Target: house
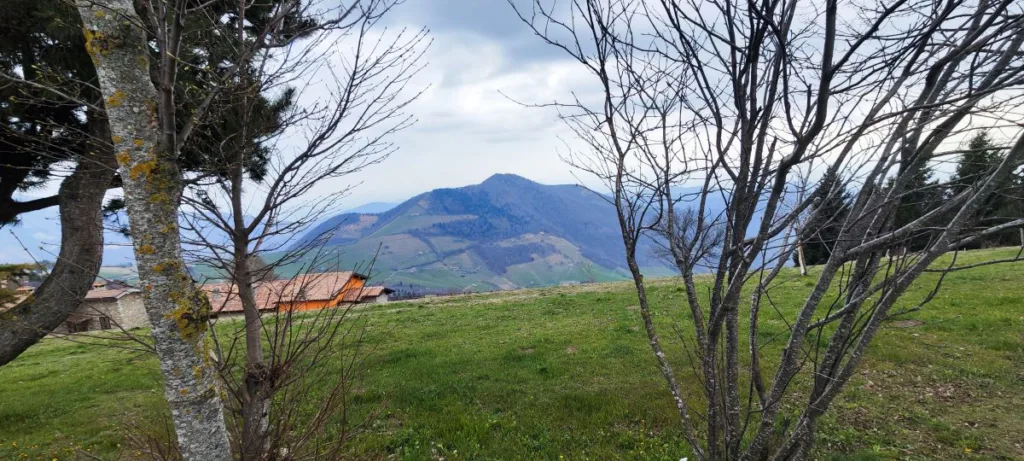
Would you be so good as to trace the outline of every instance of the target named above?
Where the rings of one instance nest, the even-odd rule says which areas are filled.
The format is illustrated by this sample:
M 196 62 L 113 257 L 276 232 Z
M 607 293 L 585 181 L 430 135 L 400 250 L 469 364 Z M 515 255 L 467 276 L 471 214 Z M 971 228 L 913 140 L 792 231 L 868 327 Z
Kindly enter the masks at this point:
M 58 334 L 64 334 L 98 330 L 127 329 L 151 326 L 145 310 L 141 292 L 136 289 L 128 287 L 90 289 L 81 305 L 70 314 L 66 322 L 53 331 Z
M 359 290 L 355 290 L 346 295 L 343 299 L 347 302 L 353 302 L 361 304 L 377 303 L 379 304 L 388 302 L 390 294 L 394 293 L 394 290 L 381 286 L 366 286 Z
M 260 311 L 275 311 L 282 310 L 296 312 L 318 310 L 323 308 L 366 303 L 378 303 L 387 302 L 388 296 L 393 290 L 380 286 L 365 286 L 366 276 L 355 272 L 345 271 L 304 274 L 294 278 L 257 282 L 254 286 L 256 303 Z M 230 282 L 204 284 L 202 289 L 207 293 L 215 316 L 236 315 L 243 313 L 242 303 L 238 296 L 236 287 Z

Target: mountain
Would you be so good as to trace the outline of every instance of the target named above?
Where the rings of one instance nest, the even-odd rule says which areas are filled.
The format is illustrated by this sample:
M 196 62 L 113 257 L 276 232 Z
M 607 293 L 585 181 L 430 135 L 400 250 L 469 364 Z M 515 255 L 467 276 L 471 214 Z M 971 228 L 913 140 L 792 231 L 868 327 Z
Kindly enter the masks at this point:
M 376 282 L 401 290 L 407 288 L 427 291 L 478 291 L 621 279 L 627 276 L 620 229 L 613 206 L 603 197 L 581 187 L 570 185 L 543 185 L 515 175 L 497 174 L 478 185 L 435 190 L 416 196 L 382 213 L 344 213 L 330 218 L 309 232 L 302 242 L 321 236 L 344 270 L 368 264 L 380 248 L 372 271 Z M 656 272 L 667 273 L 667 268 L 653 254 L 653 245 L 649 243 L 637 253 L 641 264 Z
M 353 213 L 376 214 L 383 213 L 392 209 L 399 204 L 395 203 L 385 202 L 370 202 L 347 210 L 343 213 Z

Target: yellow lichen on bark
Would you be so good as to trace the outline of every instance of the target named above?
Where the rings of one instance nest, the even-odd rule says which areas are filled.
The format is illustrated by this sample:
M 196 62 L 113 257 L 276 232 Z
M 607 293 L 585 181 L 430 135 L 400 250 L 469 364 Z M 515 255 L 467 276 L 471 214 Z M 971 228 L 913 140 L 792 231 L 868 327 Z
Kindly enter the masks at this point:
M 125 95 L 123 91 L 119 90 L 115 90 L 113 94 L 106 99 L 106 103 L 108 108 L 117 107 L 123 103 Z
M 157 160 L 153 159 L 148 161 L 138 163 L 130 168 L 129 172 L 131 179 L 136 180 L 143 177 L 148 176 L 157 168 Z
M 85 41 L 85 48 L 88 54 L 95 60 L 106 53 L 109 48 L 109 41 L 106 35 L 101 32 L 87 28 L 83 28 L 83 33 Z
M 98 35 L 100 35 L 99 33 L 87 28 L 83 28 L 83 33 L 85 41 L 85 48 L 87 52 L 91 56 L 95 57 L 95 50 L 93 46 L 93 42 Z
M 191 341 L 195 341 L 206 331 L 208 319 L 212 308 L 205 294 L 200 290 L 192 290 L 192 296 L 173 289 L 168 296 L 177 307 L 164 317 L 174 322 L 182 338 Z M 204 345 L 201 341 L 195 344 L 202 360 Z M 191 283 L 190 279 L 182 274 L 182 281 L 187 284 Z
M 177 261 L 167 261 L 165 262 L 160 262 L 153 266 L 153 271 L 161 273 L 165 272 L 169 272 L 173 270 L 178 267 Z

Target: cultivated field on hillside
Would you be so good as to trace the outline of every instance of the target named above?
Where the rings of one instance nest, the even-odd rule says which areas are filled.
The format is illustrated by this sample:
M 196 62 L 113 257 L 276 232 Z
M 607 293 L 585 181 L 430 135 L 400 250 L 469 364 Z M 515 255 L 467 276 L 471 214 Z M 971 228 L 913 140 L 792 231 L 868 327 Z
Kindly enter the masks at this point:
M 673 406 L 649 351 L 629 283 L 610 283 L 391 303 L 364 309 L 373 346 L 373 367 L 354 393 L 356 414 L 376 414 L 350 448 L 355 458 L 444 459 L 678 459 L 688 455 L 675 419 Z M 986 266 L 948 275 L 941 293 L 923 309 L 887 323 L 860 372 L 822 422 L 816 459 L 1024 459 L 1024 342 L 1024 264 Z M 0 459 L 73 459 L 77 448 L 102 457 L 115 456 L 130 424 L 152 425 L 165 416 L 156 358 L 120 349 L 48 339 L 0 370 Z M 687 321 L 679 285 L 667 278 L 653 283 L 649 293 L 663 337 L 673 337 L 672 323 Z M 782 315 L 791 315 L 812 282 L 792 272 L 773 298 Z M 767 347 L 778 351 L 784 340 L 785 320 L 766 316 L 762 329 Z M 697 381 L 685 371 L 685 351 L 674 341 L 668 352 L 695 396 Z M 905 307 L 918 303 L 934 285 L 935 276 L 924 276 L 905 299 Z M 965 252 L 957 259 L 964 263 L 1014 253 L 1014 249 Z

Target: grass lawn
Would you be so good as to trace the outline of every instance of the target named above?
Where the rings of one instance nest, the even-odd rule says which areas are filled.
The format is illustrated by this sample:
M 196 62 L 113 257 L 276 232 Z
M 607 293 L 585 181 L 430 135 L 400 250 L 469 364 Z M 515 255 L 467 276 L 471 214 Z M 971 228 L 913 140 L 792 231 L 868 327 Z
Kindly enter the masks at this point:
M 364 433 L 349 447 L 354 458 L 449 459 L 677 459 L 688 455 L 668 392 L 656 368 L 641 326 L 635 295 L 625 282 L 390 303 L 366 309 L 375 346 L 374 366 L 358 390 L 355 401 L 359 412 L 380 411 Z M 923 309 L 886 325 L 859 373 L 820 424 L 817 459 L 1024 459 L 1024 268 L 1024 264 L 988 266 L 947 276 L 941 293 Z M 0 370 L 0 459 L 74 459 L 77 448 L 108 457 L 117 452 L 129 423 L 155 421 L 166 413 L 155 358 L 128 351 L 48 339 Z M 688 328 L 681 289 L 671 280 L 658 280 L 648 293 L 670 357 L 698 405 L 696 381 L 684 365 L 685 353 L 673 339 L 672 323 Z M 792 315 L 812 281 L 791 274 L 772 296 L 783 314 Z M 908 306 L 922 299 L 934 284 L 934 276 L 926 276 L 905 299 Z M 775 315 L 763 317 L 765 339 L 783 331 L 785 323 Z M 968 252 L 959 258 L 966 262 L 1013 252 L 1006 249 Z M 784 338 L 767 345 L 766 361 L 775 361 Z

